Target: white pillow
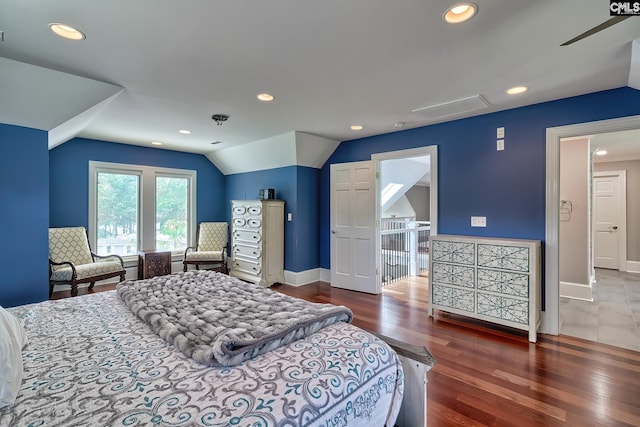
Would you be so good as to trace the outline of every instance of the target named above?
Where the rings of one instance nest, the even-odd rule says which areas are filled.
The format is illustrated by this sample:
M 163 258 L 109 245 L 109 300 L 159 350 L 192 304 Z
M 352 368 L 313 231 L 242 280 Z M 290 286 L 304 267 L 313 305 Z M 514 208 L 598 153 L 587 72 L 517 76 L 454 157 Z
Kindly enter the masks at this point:
M 22 325 L 18 319 L 13 315 L 0 306 L 0 408 L 12 405 L 14 403 L 21 386 L 23 375 L 23 364 L 21 351 L 28 341 Z

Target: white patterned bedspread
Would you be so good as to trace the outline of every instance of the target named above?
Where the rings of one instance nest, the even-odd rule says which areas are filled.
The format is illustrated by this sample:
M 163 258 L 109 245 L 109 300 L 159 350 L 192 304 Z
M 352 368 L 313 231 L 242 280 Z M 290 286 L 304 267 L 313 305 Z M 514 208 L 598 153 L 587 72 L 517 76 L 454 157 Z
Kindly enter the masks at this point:
M 155 334 L 123 304 L 114 292 L 104 292 L 91 295 L 18 307 L 9 310 L 22 320 L 30 340 L 23 352 L 25 375 L 20 393 L 14 406 L 0 411 L 0 426 L 252 426 L 375 426 L 393 425 L 401 403 L 403 385 L 402 370 L 396 354 L 380 339 L 350 324 L 340 323 L 329 326 L 310 336 L 230 368 L 205 367 L 187 358 Z

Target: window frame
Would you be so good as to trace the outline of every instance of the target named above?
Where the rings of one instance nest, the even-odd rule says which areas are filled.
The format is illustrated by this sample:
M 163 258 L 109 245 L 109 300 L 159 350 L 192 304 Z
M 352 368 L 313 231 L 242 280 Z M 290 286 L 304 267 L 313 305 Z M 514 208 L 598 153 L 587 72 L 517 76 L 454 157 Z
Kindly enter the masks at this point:
M 91 248 L 95 251 L 97 247 L 97 186 L 99 173 L 108 173 L 134 175 L 139 177 L 138 186 L 138 232 L 137 241 L 138 251 L 149 250 L 156 247 L 156 177 L 182 178 L 188 180 L 187 220 L 188 220 L 186 245 L 190 246 L 195 239 L 197 225 L 196 220 L 196 199 L 197 174 L 195 170 L 169 168 L 128 164 L 93 161 L 89 161 L 89 206 L 88 231 Z M 125 262 L 137 261 L 137 253 L 123 256 Z M 183 255 L 184 249 L 172 251 L 172 258 L 177 258 Z

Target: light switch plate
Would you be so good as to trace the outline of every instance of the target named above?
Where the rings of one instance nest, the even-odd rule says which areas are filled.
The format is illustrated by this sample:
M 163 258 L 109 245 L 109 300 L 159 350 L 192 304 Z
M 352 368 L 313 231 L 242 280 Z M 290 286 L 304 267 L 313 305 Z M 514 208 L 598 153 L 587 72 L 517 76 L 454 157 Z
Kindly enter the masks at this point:
M 290 223 L 292 220 L 292 214 L 290 211 L 287 215 L 287 219 Z
M 500 139 L 504 138 L 505 134 L 505 128 L 503 127 L 499 127 L 498 129 L 497 127 L 497 132 L 496 136 L 499 140 Z
M 486 217 L 484 216 L 472 216 L 471 219 L 471 227 L 486 227 Z
M 496 151 L 500 151 L 504 150 L 504 139 L 500 139 L 498 140 L 497 141 Z

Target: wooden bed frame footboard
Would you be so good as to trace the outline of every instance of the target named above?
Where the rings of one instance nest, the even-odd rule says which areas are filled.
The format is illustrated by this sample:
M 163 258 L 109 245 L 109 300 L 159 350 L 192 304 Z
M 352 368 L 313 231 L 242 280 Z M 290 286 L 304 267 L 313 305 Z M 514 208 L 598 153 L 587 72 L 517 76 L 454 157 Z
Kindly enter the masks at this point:
M 435 359 L 428 351 L 425 347 L 412 345 L 371 331 L 370 332 L 382 339 L 397 352 L 403 367 L 404 377 L 404 390 L 403 399 L 399 414 L 396 423 L 397 427 L 427 427 L 427 373 L 435 364 Z

